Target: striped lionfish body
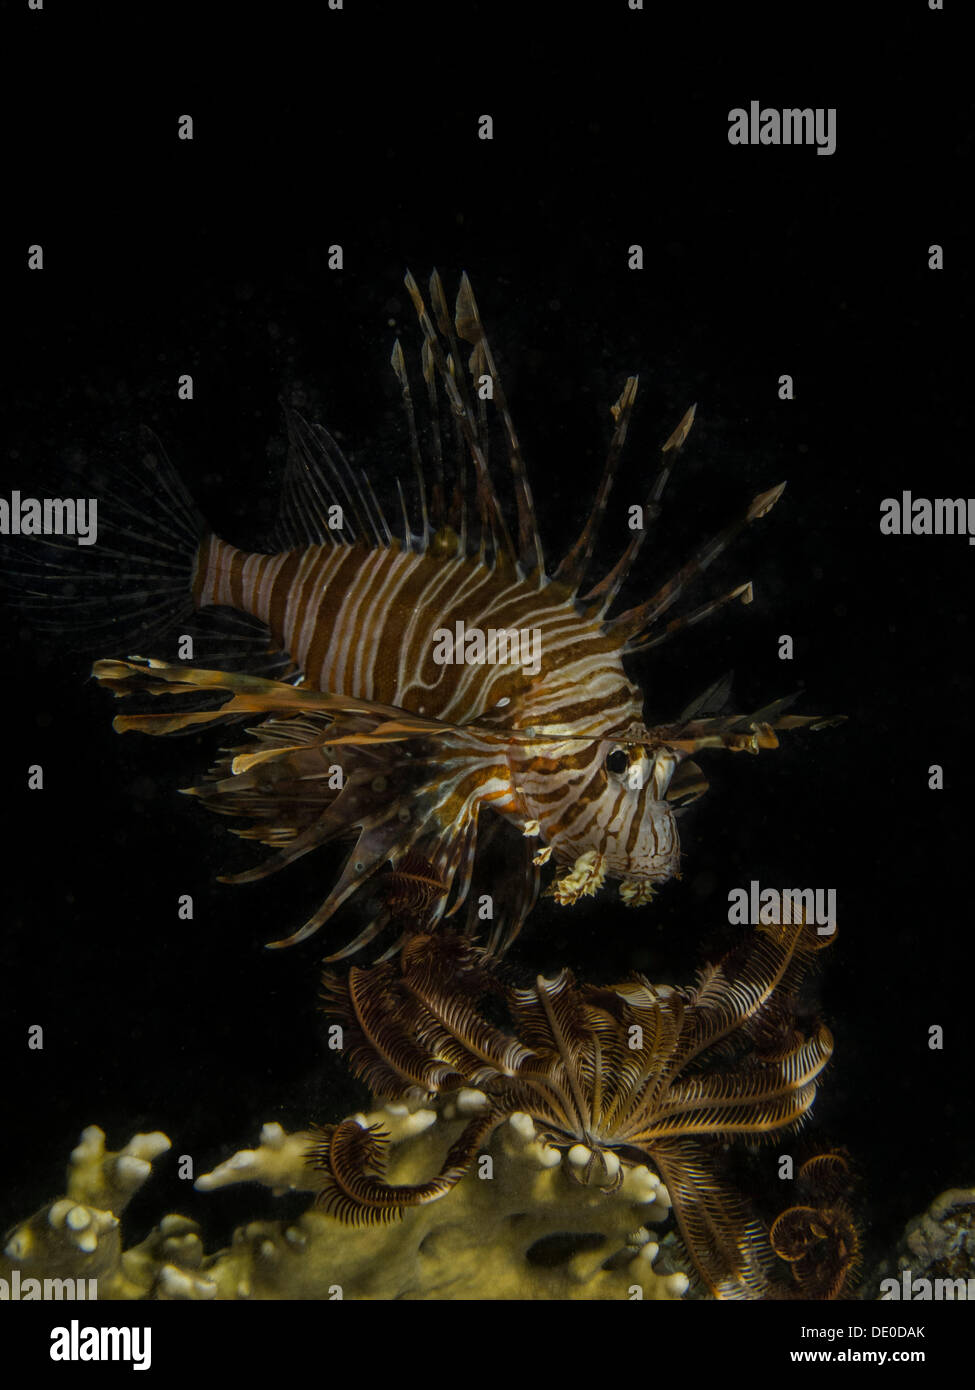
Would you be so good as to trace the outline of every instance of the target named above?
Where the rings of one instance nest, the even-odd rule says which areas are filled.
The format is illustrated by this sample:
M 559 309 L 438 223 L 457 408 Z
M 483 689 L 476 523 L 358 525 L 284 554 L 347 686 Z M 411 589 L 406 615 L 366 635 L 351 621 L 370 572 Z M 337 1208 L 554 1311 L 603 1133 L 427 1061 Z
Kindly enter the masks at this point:
M 594 504 L 580 536 L 551 574 L 546 567 L 521 450 L 468 280 L 463 277 L 453 320 L 437 273 L 430 281 L 431 314 L 411 275 L 406 281 L 422 330 L 422 374 L 430 414 L 420 439 L 406 364 L 398 342 L 393 353 L 410 435 L 420 521 L 413 521 L 398 482 L 402 519 L 390 525 L 366 477 L 357 477 L 329 435 L 289 411 L 290 454 L 277 547 L 270 553 L 244 553 L 208 531 L 160 452 L 146 461 L 169 512 L 161 547 L 184 546 L 181 580 L 196 610 L 235 610 L 262 625 L 266 648 L 277 651 L 275 676 L 136 658 L 97 661 L 94 674 L 115 693 L 172 696 L 163 710 L 117 717 L 116 728 L 168 733 L 244 718 L 253 742 L 228 751 L 193 793 L 212 809 L 250 822 L 237 833 L 272 847 L 270 859 L 228 881 L 258 879 L 337 837 L 356 837 L 338 881 L 313 917 L 281 945 L 311 936 L 350 898 L 358 901 L 366 925 L 334 958 L 360 950 L 390 928 L 393 952 L 407 931 L 428 931 L 455 913 L 468 934 L 486 934 L 489 950 L 502 951 L 518 931 L 537 897 L 540 865 L 552 857 L 561 870 L 551 891 L 566 904 L 616 878 L 624 901 L 637 906 L 680 870 L 676 811 L 708 785 L 690 755 L 710 747 L 752 751 L 776 746 L 775 729 L 814 722 L 784 715 L 785 700 L 745 717 L 718 712 L 727 689 L 715 687 L 673 724 L 645 725 L 642 694 L 623 671 L 624 656 L 654 645 L 736 597 L 750 598 L 749 584 L 661 625 L 690 582 L 749 524 L 773 507 L 784 485 L 756 496 L 739 520 L 706 544 L 648 600 L 612 617 L 610 611 L 647 531 L 636 531 L 613 570 L 591 588 L 583 583 L 631 417 L 638 381 L 629 378 L 613 411 L 615 428 Z M 488 465 L 487 398 L 494 403 L 504 435 L 517 515 L 512 536 Z M 644 515 L 649 526 L 693 419 L 692 409 L 666 442 Z M 462 369 L 460 339 L 470 345 L 469 380 Z M 441 426 L 443 396 L 452 426 Z

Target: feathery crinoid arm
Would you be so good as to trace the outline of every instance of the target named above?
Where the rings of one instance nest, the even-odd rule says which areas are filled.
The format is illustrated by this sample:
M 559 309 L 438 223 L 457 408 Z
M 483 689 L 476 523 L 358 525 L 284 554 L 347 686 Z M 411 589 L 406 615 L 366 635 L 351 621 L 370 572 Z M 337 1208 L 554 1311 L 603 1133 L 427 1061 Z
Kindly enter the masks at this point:
M 353 1118 L 318 1130 L 319 1139 L 308 1152 L 308 1162 L 321 1173 L 321 1185 L 316 1201 L 325 1211 L 351 1225 L 384 1224 L 400 1219 L 407 1209 L 440 1200 L 466 1175 L 484 1143 L 501 1121 L 503 1114 L 490 1109 L 471 1121 L 449 1150 L 436 1177 L 414 1184 L 391 1184 L 385 1179 L 390 1135 L 380 1126 L 368 1126 Z
M 465 1084 L 465 1079 L 420 1029 L 422 1010 L 403 988 L 397 967 L 389 961 L 367 969 L 352 967 L 346 976 L 327 973 L 323 976 L 321 1002 L 327 1017 L 340 1023 L 343 1030 L 343 1049 L 351 1071 L 376 1095 L 390 1100 L 415 1099 L 427 1101 L 440 1092 L 454 1090 Z
M 652 1154 L 671 1198 L 681 1238 L 706 1289 L 718 1300 L 763 1299 L 773 1291 L 770 1270 L 776 1260 L 765 1229 L 745 1199 L 716 1176 L 715 1167 L 703 1145 L 691 1139 L 672 1138 L 656 1143 Z
M 723 1053 L 735 1055 L 750 1047 L 796 992 L 817 954 L 835 939 L 835 933 L 822 937 L 800 911 L 793 922 L 760 925 L 742 947 L 701 972 L 696 986 L 684 992 L 687 1003 L 686 1024 L 668 1074 L 671 1080 L 697 1061 Z
M 340 1020 L 345 1031 L 345 1049 L 353 1072 L 381 1096 L 391 1099 L 415 1098 L 426 1099 L 470 1085 L 491 1090 L 496 1083 L 512 1077 L 531 1054 L 531 1049 L 484 1018 L 477 1008 L 479 998 L 495 986 L 485 966 L 489 955 L 457 935 L 439 934 L 435 936 L 413 935 L 404 947 L 397 963 L 387 962 L 368 969 L 352 968 L 346 978 L 328 972 L 323 979 L 322 1002 L 327 1016 Z
M 704 1135 L 725 1139 L 740 1135 L 769 1140 L 800 1123 L 812 1106 L 816 1093 L 816 1080 L 833 1053 L 832 1036 L 827 1028 L 821 1026 L 813 1037 L 801 1041 L 783 1055 L 771 1061 L 751 1060 L 739 1069 L 680 1078 L 669 1083 L 646 1126 L 632 1135 L 632 1143 L 646 1145 L 671 1135 Z

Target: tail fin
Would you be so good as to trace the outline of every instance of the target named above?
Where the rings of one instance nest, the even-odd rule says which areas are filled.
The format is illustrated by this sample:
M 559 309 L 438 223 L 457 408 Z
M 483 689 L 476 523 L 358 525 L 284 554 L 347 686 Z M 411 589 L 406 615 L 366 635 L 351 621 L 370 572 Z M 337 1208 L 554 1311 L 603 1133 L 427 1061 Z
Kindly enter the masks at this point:
M 90 533 L 83 546 L 71 535 L 26 534 L 5 537 L 0 558 L 0 574 L 12 603 L 36 629 L 57 633 L 60 644 L 91 654 L 145 649 L 163 630 L 193 614 L 192 585 L 200 542 L 209 529 L 155 436 L 146 428 L 141 433 L 141 451 L 136 461 L 115 467 L 95 478 L 72 475 L 71 490 L 98 489 L 87 501 Z

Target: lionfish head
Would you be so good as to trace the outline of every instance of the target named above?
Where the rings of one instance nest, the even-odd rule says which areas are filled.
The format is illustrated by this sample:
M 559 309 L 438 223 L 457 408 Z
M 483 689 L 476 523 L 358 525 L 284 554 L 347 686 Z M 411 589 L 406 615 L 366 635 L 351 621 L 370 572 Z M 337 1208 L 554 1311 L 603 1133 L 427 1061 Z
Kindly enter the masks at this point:
M 644 726 L 637 724 L 618 734 L 597 741 L 587 750 L 586 773 L 577 780 L 578 792 L 552 821 L 541 811 L 541 828 L 559 863 L 573 865 L 572 871 L 549 890 L 561 902 L 568 903 L 595 892 L 607 877 L 623 880 L 619 894 L 629 906 L 647 902 L 655 885 L 678 875 L 681 848 L 673 809 L 666 796 L 682 755 L 652 738 Z

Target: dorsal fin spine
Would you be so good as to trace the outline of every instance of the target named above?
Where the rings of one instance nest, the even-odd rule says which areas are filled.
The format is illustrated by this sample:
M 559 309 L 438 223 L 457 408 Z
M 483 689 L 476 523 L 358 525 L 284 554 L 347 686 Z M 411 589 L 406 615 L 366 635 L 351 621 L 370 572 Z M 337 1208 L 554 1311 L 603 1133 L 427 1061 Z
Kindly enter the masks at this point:
M 422 548 L 426 549 L 429 542 L 430 526 L 426 496 L 426 489 L 410 385 L 402 348 L 397 337 L 390 361 L 401 387 L 402 397 L 408 428 L 413 466 L 419 495 L 422 530 L 421 534 Z
M 605 624 L 604 630 L 620 636 L 626 641 L 627 649 L 632 650 L 645 644 L 651 628 L 677 600 L 691 581 L 710 566 L 714 561 L 749 524 L 766 515 L 781 495 L 784 483 L 755 497 L 742 517 L 724 529 L 698 549 L 680 569 L 645 602 L 632 608 Z M 715 607 L 744 593 L 747 602 L 751 586 L 746 583 L 716 602 Z M 705 609 L 688 616 L 696 621 L 705 616 L 712 606 L 705 604 Z
M 375 495 L 367 470 L 361 469 L 362 482 L 375 509 L 385 537 L 385 544 L 388 548 L 393 542 L 392 533 L 381 507 Z
M 611 409 L 616 423 L 599 486 L 588 518 L 579 537 L 561 562 L 554 577 L 555 581 L 566 584 L 573 592 L 578 589 L 589 565 L 598 532 L 615 479 L 619 461 L 625 441 L 630 417 L 637 392 L 639 377 L 628 377 L 620 398 Z
M 544 554 L 536 522 L 532 493 L 519 443 L 509 411 L 503 387 L 479 313 L 469 278 L 464 271 L 456 300 L 455 321 L 457 333 L 475 346 L 475 354 L 479 349 L 493 383 L 494 397 L 504 423 L 517 508 L 519 532 L 518 558 L 527 573 L 544 573 Z
M 375 522 L 350 466 L 333 438 L 320 426 L 310 426 L 296 410 L 283 403 L 291 442 L 291 481 L 296 504 L 300 506 L 302 490 L 313 505 L 307 509 L 318 522 L 318 532 L 311 528 L 313 543 L 323 544 L 326 535 L 333 539 L 326 515 L 330 506 L 341 506 L 343 513 L 350 512 L 355 522 L 357 531 L 343 524 L 344 541 L 354 540 L 358 532 L 364 540 L 370 529 L 379 538 Z
M 452 325 L 447 317 L 441 281 L 435 271 L 431 279 L 431 288 L 436 311 L 441 319 L 451 351 L 449 358 L 445 356 L 428 313 L 421 293 L 412 274 L 408 271 L 404 280 L 432 358 L 452 408 L 455 420 L 475 464 L 477 493 L 484 527 L 491 536 L 495 553 L 501 548 L 513 557 L 514 552 L 501 509 L 478 439 L 477 421 L 467 397 L 466 384 L 456 371 L 457 341 Z
M 439 405 L 436 388 L 436 373 L 428 345 L 424 338 L 421 348 L 421 371 L 427 386 L 434 470 L 434 482 L 432 498 L 432 518 L 434 527 L 438 529 L 444 524 L 447 505 L 443 456 L 443 443 L 440 426 Z
M 644 526 L 634 534 L 617 563 L 604 579 L 584 596 L 583 603 L 599 602 L 601 615 L 607 613 L 641 549 L 650 526 L 659 516 L 661 499 L 678 453 L 688 435 L 696 414 L 696 405 L 692 405 L 662 447 L 660 465 L 644 506 Z
M 404 539 L 403 542 L 405 550 L 411 552 L 414 548 L 412 542 L 412 535 L 406 502 L 400 479 L 397 477 L 396 482 L 396 486 L 399 497 L 403 522 Z

